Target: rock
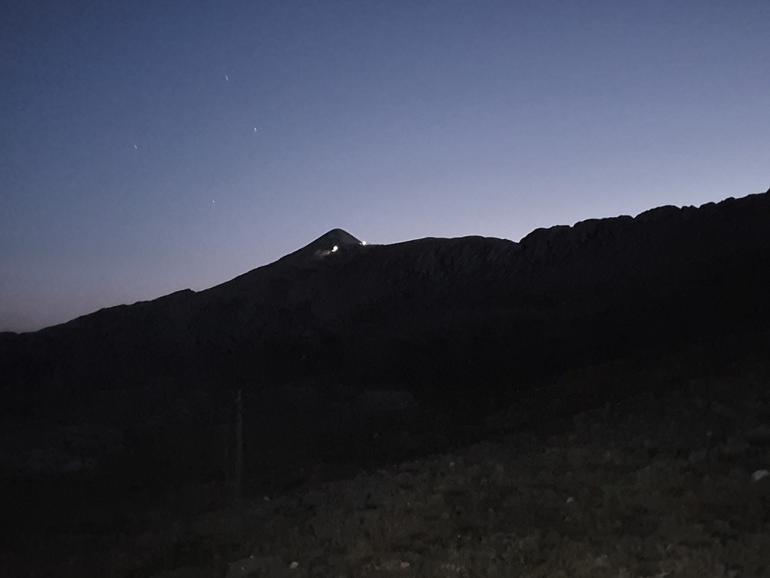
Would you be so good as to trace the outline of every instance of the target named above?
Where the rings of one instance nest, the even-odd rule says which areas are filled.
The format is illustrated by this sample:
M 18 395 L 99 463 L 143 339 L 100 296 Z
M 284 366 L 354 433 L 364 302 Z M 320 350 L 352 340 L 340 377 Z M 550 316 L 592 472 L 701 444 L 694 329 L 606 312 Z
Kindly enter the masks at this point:
M 770 476 L 770 472 L 768 470 L 764 469 L 760 469 L 752 473 L 751 477 L 752 481 L 756 483 L 769 476 Z
M 285 567 L 277 557 L 259 557 L 252 556 L 230 563 L 230 564 L 225 578 L 244 578 L 258 576 L 271 576 L 280 575 Z

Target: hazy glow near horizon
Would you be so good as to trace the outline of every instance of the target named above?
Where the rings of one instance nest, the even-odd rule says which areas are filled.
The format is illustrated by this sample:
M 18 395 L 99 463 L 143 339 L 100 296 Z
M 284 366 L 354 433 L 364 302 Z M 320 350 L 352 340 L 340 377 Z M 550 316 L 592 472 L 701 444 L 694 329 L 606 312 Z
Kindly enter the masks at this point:
M 767 190 L 770 164 L 770 49 L 766 40 L 770 4 L 763 0 L 737 2 L 576 0 L 510 1 L 427 0 L 423 2 L 340 1 L 120 2 L 9 0 L 0 23 L 2 89 L 0 99 L 0 330 L 29 330 L 65 320 L 105 306 L 151 298 L 183 288 L 203 289 L 282 256 L 337 226 L 377 244 L 428 236 L 487 235 L 517 240 L 536 227 L 640 211 L 661 204 L 695 204 Z

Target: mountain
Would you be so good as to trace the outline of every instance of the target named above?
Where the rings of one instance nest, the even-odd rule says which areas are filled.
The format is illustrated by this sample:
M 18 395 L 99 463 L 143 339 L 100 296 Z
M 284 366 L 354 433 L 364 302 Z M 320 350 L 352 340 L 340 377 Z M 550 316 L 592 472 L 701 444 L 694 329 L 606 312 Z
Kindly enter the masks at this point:
M 491 238 L 423 239 L 390 245 L 366 245 L 342 229 L 335 229 L 284 258 L 201 292 L 181 291 L 151 301 L 109 308 L 34 333 L 0 335 L 0 371 L 6 376 L 3 395 L 14 400 L 12 412 L 38 414 L 77 405 L 101 390 L 147 388 L 149 383 L 180 389 L 264 388 L 307 380 L 365 388 L 374 386 L 407 389 L 427 399 L 456 397 L 468 403 L 496 392 L 525 387 L 534 377 L 619 358 L 635 350 L 659 350 L 709 338 L 768 329 L 770 314 L 766 293 L 770 278 L 770 192 L 696 207 L 658 207 L 637 216 L 587 220 L 574 225 L 535 230 L 518 242 Z
M 661 207 L 639 214 L 535 230 L 518 242 L 491 238 L 423 239 L 390 245 L 368 245 L 337 228 L 287 256 L 202 292 L 181 291 L 150 301 L 110 308 L 29 334 L 0 333 L 0 501 L 12 551 L 16 540 L 35 554 L 47 540 L 60 540 L 68 553 L 74 536 L 87 536 L 82 547 L 93 552 L 93 535 L 156 531 L 157 519 L 179 519 L 228 504 L 236 486 L 258 501 L 392 461 L 428 454 L 510 431 L 559 432 L 568 417 L 623 400 L 631 406 L 642 402 L 666 415 L 699 415 L 705 407 L 724 415 L 724 406 L 706 401 L 700 383 L 717 381 L 740 397 L 743 386 L 718 378 L 737 366 L 743 383 L 762 384 L 745 371 L 754 364 L 765 369 L 770 355 L 770 192 L 696 207 Z M 715 417 L 708 432 L 721 426 Z M 72 575 L 105 574 L 73 571 Z

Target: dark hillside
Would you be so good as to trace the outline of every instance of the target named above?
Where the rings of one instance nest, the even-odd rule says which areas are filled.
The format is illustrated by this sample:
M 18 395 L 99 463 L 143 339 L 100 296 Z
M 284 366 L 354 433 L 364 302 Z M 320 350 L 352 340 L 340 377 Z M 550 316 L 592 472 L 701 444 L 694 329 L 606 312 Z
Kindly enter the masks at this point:
M 595 220 L 534 231 L 518 243 L 488 238 L 425 239 L 387 246 L 365 246 L 343 231 L 335 230 L 285 258 L 203 292 L 181 291 L 153 301 L 107 309 L 36 333 L 3 338 L 4 373 L 26 393 L 72 390 L 75 398 L 99 387 L 133 387 L 158 379 L 203 387 L 240 382 L 273 384 L 307 378 L 352 382 L 361 380 L 424 387 L 431 381 L 459 386 L 472 379 L 509 387 L 515 375 L 541 374 L 544 364 L 556 370 L 618 357 L 637 348 L 665 347 L 692 339 L 766 327 L 769 313 L 764 293 L 770 279 L 770 194 L 761 194 L 695 208 L 660 207 L 633 217 Z
M 391 245 L 365 245 L 338 228 L 282 259 L 202 292 L 180 291 L 151 301 L 109 308 L 31 334 L 0 333 L 1 398 L 0 479 L 8 538 L 34 545 L 50 534 L 132 532 L 148 524 L 148 511 L 173 517 L 222 506 L 234 488 L 235 390 L 243 391 L 244 491 L 250 496 L 286 491 L 376 465 L 449 448 L 498 432 L 527 428 L 636 395 L 664 395 L 697 377 L 715 375 L 738 363 L 764 363 L 770 353 L 770 192 L 693 208 L 662 207 L 631 217 L 598 219 L 533 231 L 519 242 L 489 238 L 423 239 Z

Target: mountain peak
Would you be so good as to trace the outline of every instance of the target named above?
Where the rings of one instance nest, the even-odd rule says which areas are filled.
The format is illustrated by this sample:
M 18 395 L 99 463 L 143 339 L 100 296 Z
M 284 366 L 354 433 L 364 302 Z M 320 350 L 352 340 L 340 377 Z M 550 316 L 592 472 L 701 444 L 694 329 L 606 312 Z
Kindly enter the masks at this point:
M 311 253 L 316 257 L 322 257 L 336 252 L 346 246 L 354 246 L 363 245 L 364 243 L 343 229 L 335 228 L 324 234 L 300 250 L 304 253 Z
M 335 228 L 329 231 L 314 241 L 311 245 L 328 245 L 328 244 L 341 246 L 348 245 L 362 245 L 361 241 L 343 229 Z
M 363 242 L 344 230 L 339 228 L 334 228 L 319 237 L 307 245 L 292 253 L 282 258 L 278 262 L 295 264 L 305 262 L 309 258 L 316 259 L 325 257 L 337 252 L 345 247 L 366 245 Z

